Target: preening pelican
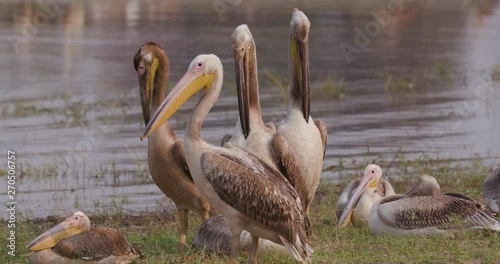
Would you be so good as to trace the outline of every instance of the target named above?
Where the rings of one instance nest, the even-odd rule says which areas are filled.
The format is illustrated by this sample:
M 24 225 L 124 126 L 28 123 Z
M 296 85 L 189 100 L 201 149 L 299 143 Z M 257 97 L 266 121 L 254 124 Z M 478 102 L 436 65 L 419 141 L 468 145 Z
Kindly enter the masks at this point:
M 355 227 L 364 227 L 368 226 L 368 218 L 370 210 L 374 203 L 384 197 L 395 194 L 391 184 L 385 180 L 381 180 L 382 174 L 382 169 L 378 165 L 372 164 L 366 166 L 364 172 L 364 177 L 360 179 L 356 179 L 350 182 L 345 188 L 336 204 L 336 211 L 339 218 L 338 227 L 346 227 L 351 221 Z
M 500 214 L 500 169 L 496 169 L 495 171 L 488 176 L 486 178 L 483 183 L 483 195 L 486 205 L 494 212 L 498 214 Z
M 326 126 L 322 120 L 316 120 L 315 123 L 310 115 L 309 61 L 309 49 L 308 38 L 310 23 L 305 14 L 297 9 L 293 9 L 289 35 L 290 39 L 289 56 L 289 98 L 287 106 L 287 113 L 285 119 L 277 124 L 277 132 L 284 138 L 296 155 L 299 162 L 297 165 L 306 175 L 305 184 L 305 189 L 307 193 L 307 198 L 303 202 L 307 208 L 312 201 L 320 180 L 322 171 L 322 166 L 325 152 L 327 136 Z
M 300 167 L 301 163 L 294 151 L 282 136 L 276 133 L 276 129 L 272 123 L 265 125 L 262 119 L 259 98 L 259 91 L 256 46 L 251 33 L 247 25 L 241 25 L 236 28 L 231 36 L 233 52 L 235 63 L 239 113 L 240 117 L 237 122 L 234 133 L 229 142 L 244 149 L 254 155 L 258 157 L 272 167 L 279 170 L 289 181 L 298 193 L 305 211 L 309 202 L 305 170 Z M 306 230 L 308 234 L 312 232 L 308 218 L 306 218 L 305 223 Z
M 149 136 L 148 145 L 148 161 L 150 172 L 155 183 L 166 196 L 173 200 L 178 210 L 177 217 L 179 222 L 180 244 L 186 244 L 186 234 L 188 226 L 187 211 L 191 210 L 200 215 L 202 221 L 208 218 L 210 210 L 210 204 L 195 185 L 186 162 L 183 140 L 177 137 L 167 121 L 159 127 L 157 131 Z M 155 113 L 165 97 L 165 88 L 168 80 L 169 64 L 168 58 L 166 52 L 156 43 L 150 42 L 143 45 L 135 55 L 134 60 L 134 66 L 137 72 L 139 81 L 142 108 L 145 122 L 147 125 L 152 114 Z
M 239 251 L 240 235 L 243 228 L 252 234 L 252 248 L 249 261 L 256 263 L 259 237 L 284 245 L 297 260 L 307 263 L 311 260 L 312 250 L 308 244 L 303 225 L 304 215 L 301 203 L 297 193 L 283 175 L 250 153 L 231 143 L 227 143 L 222 147 L 213 146 L 201 139 L 200 132 L 203 121 L 218 98 L 222 86 L 223 76 L 222 65 L 217 55 L 198 55 L 191 63 L 186 73 L 169 94 L 147 126 L 141 138 L 147 136 L 158 128 L 164 122 L 191 96 L 203 88 L 205 92 L 194 109 L 188 123 L 185 138 L 186 159 L 195 182 L 212 206 L 224 215 L 228 219 L 232 237 L 230 263 L 235 263 Z
M 424 234 L 428 235 L 441 234 L 449 234 L 449 231 L 462 228 L 485 228 L 500 231 L 500 220 L 493 217 L 490 213 L 485 210 L 483 206 L 465 195 L 452 193 L 444 194 L 439 194 L 439 186 L 434 178 L 427 175 L 420 177 L 416 185 L 406 193 L 408 195 L 395 195 L 383 198 L 374 204 L 370 212 L 368 224 L 371 233 L 376 234 L 405 235 Z M 422 196 L 409 196 L 409 194 L 424 195 Z
M 61 264 L 82 263 L 92 263 L 91 261 L 97 261 L 95 263 L 129 263 L 140 254 L 125 238 L 120 232 L 115 229 L 104 227 L 90 227 L 90 220 L 84 213 L 77 211 L 67 218 L 62 222 L 39 236 L 27 245 L 28 250 L 34 251 L 30 257 L 30 263 L 35 264 L 50 264 L 57 263 Z

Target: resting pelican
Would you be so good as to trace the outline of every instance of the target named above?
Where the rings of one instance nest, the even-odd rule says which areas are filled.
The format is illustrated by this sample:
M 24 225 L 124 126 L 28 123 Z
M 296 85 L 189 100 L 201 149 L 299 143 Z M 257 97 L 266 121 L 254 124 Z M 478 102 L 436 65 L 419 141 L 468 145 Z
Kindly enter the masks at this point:
M 449 234 L 450 230 L 462 228 L 485 228 L 500 231 L 500 220 L 495 218 L 485 210 L 483 206 L 465 195 L 452 193 L 444 194 L 439 194 L 439 186 L 436 180 L 432 176 L 425 175 L 420 177 L 416 185 L 408 191 L 406 195 L 395 195 L 383 198 L 374 204 L 370 212 L 368 224 L 371 233 L 379 235 L 384 233 L 392 235 L 405 235 L 424 234 L 428 235 L 443 234 Z M 422 195 L 424 196 L 409 196 L 410 194 Z
M 485 202 L 490 209 L 494 212 L 498 214 L 500 214 L 500 169 L 496 169 L 493 173 L 486 177 L 483 184 L 483 195 Z
M 155 183 L 166 196 L 173 200 L 178 210 L 177 216 L 179 223 L 180 244 L 186 244 L 186 234 L 188 226 L 187 211 L 192 210 L 201 216 L 202 221 L 208 218 L 210 210 L 210 204 L 197 188 L 194 183 L 188 168 L 185 157 L 183 140 L 177 137 L 167 121 L 159 127 L 157 131 L 149 136 L 148 145 L 148 161 L 150 172 Z M 145 123 L 148 123 L 152 114 L 157 110 L 165 96 L 165 88 L 167 83 L 169 63 L 167 55 L 163 49 L 156 43 L 150 42 L 145 44 L 139 49 L 134 58 L 134 65 L 138 75 L 142 107 Z
M 204 119 L 218 98 L 222 86 L 223 76 L 222 65 L 217 55 L 198 55 L 191 63 L 186 73 L 169 94 L 147 126 L 141 138 L 147 136 L 154 131 L 173 114 L 191 95 L 204 88 L 204 92 L 192 113 L 187 126 L 185 142 L 186 159 L 196 184 L 214 207 L 228 219 L 232 237 L 230 263 L 235 263 L 239 252 L 240 234 L 244 228 L 252 234 L 252 248 L 249 261 L 255 263 L 257 259 L 259 238 L 263 238 L 286 246 L 289 251 L 297 260 L 307 263 L 311 260 L 312 250 L 308 244 L 303 225 L 304 216 L 302 207 L 297 193 L 283 175 L 250 153 L 231 143 L 227 143 L 222 147 L 213 146 L 201 139 L 200 130 Z
M 308 191 L 306 188 L 306 180 L 305 173 L 299 165 L 300 163 L 294 151 L 282 136 L 276 133 L 276 129 L 272 123 L 265 125 L 262 119 L 259 98 L 259 91 L 256 49 L 255 43 L 251 33 L 247 25 L 241 25 L 236 28 L 231 36 L 233 52 L 235 64 L 238 98 L 239 113 L 240 117 L 237 122 L 235 132 L 229 141 L 258 157 L 272 167 L 279 170 L 290 182 L 299 195 L 304 209 L 307 209 L 309 202 Z M 312 233 L 309 221 L 306 217 L 305 223 L 306 231 Z
M 90 220 L 84 213 L 77 211 L 67 218 L 62 222 L 39 236 L 27 245 L 28 250 L 35 251 L 30 258 L 30 263 L 35 264 L 41 264 L 58 263 L 62 264 L 79 263 L 93 263 L 91 261 L 100 261 L 95 263 L 129 263 L 140 254 L 125 238 L 120 232 L 115 229 L 104 227 L 90 227 Z
M 374 203 L 384 197 L 395 194 L 391 184 L 385 180 L 381 180 L 382 174 L 382 169 L 377 165 L 371 164 L 366 166 L 364 172 L 364 177 L 353 180 L 345 187 L 336 204 L 336 211 L 339 218 L 338 227 L 346 227 L 351 221 L 355 227 L 366 227 L 368 224 L 368 218 L 370 210 Z
M 305 189 L 307 193 L 307 198 L 303 200 L 307 209 L 311 202 L 312 202 L 321 177 L 323 160 L 325 152 L 327 136 L 326 126 L 323 121 L 318 119 L 315 123 L 310 115 L 309 60 L 309 51 L 308 38 L 310 23 L 305 14 L 297 9 L 293 9 L 292 18 L 290 23 L 289 72 L 289 98 L 287 106 L 287 113 L 285 119 L 277 124 L 277 131 L 287 142 L 295 153 L 299 162 L 297 165 L 306 175 L 305 184 Z
M 193 241 L 193 247 L 204 250 L 209 250 L 218 253 L 229 254 L 231 249 L 231 242 L 232 236 L 228 221 L 224 216 L 219 214 L 208 218 L 208 219 L 203 222 Z M 288 254 L 288 250 L 283 246 L 272 242 L 268 240 L 262 239 L 259 248 L 259 255 L 265 255 L 271 253 L 275 253 Z M 243 230 L 240 236 L 240 248 L 244 250 L 251 250 L 252 240 L 251 234 Z

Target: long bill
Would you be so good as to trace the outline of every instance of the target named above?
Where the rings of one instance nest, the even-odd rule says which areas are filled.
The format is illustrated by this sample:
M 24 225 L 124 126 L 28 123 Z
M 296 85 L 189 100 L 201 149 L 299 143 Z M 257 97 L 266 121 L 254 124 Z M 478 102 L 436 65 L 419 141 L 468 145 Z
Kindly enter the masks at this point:
M 80 229 L 78 225 L 73 225 L 70 221 L 66 220 L 40 235 L 28 244 L 26 248 L 32 251 L 38 251 L 51 248 L 55 246 L 58 242 L 64 238 L 79 234 L 85 230 Z
M 193 95 L 201 89 L 210 85 L 213 81 L 215 77 L 215 74 L 205 74 L 201 71 L 197 71 L 197 68 L 189 69 L 186 73 L 172 90 L 158 109 L 147 125 L 140 138 L 142 140 L 156 130 L 162 124 L 166 121 Z
M 309 74 L 309 51 L 308 36 L 308 32 L 304 33 L 307 35 L 305 37 L 299 36 L 300 33 L 295 32 L 292 40 L 291 41 L 291 49 L 296 79 L 297 77 L 296 83 L 292 85 L 294 85 L 293 89 L 297 89 L 293 93 L 301 97 L 301 109 L 306 122 L 308 122 L 310 114 L 310 97 Z M 303 29 L 307 31 L 309 29 Z
M 159 62 L 157 58 L 154 58 L 151 66 L 148 71 L 147 78 L 143 79 L 139 82 L 140 88 L 140 92 L 141 104 L 145 122 L 146 124 L 149 122 L 152 99 L 152 95 L 154 87 L 155 76 L 159 65 Z
M 250 121 L 249 112 L 250 108 L 249 101 L 249 65 L 248 61 L 249 57 L 248 51 L 243 54 L 244 55 L 238 54 L 235 58 L 235 64 L 236 80 L 238 100 L 239 114 L 240 121 L 243 134 L 247 139 L 250 131 L 250 127 L 249 123 Z
M 362 194 L 366 189 L 371 188 L 376 188 L 378 185 L 378 179 L 372 174 L 366 173 L 360 183 L 356 189 L 354 193 L 350 198 L 339 219 L 338 226 L 342 228 L 346 227 L 351 221 L 352 213 L 360 198 Z

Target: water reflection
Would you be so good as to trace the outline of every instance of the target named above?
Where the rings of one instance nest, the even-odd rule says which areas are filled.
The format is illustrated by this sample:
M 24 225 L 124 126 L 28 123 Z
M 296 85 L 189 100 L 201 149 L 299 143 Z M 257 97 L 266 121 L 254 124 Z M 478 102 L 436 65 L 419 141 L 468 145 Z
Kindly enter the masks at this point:
M 500 143 L 497 135 L 500 130 L 498 84 L 491 82 L 491 71 L 499 64 L 500 50 L 496 48 L 500 34 L 500 19 L 498 1 L 400 1 L 402 9 L 384 20 L 380 20 L 389 10 L 388 1 L 242 1 L 238 6 L 214 7 L 215 1 L 139 1 L 135 0 L 77 1 L 52 1 L 46 7 L 36 1 L 7 1 L 0 4 L 0 40 L 7 45 L 0 46 L 0 64 L 2 117 L 0 124 L 6 147 L 15 147 L 23 164 L 23 177 L 19 187 L 27 206 L 24 210 L 39 216 L 93 206 L 104 208 L 114 200 L 128 199 L 124 209 L 135 211 L 157 208 L 163 196 L 152 183 L 147 171 L 146 143 L 137 140 L 143 127 L 136 76 L 132 64 L 132 57 L 142 43 L 152 40 L 158 42 L 168 51 L 171 62 L 170 87 L 178 80 L 194 56 L 200 53 L 216 53 L 224 62 L 225 84 L 219 101 L 208 117 L 202 135 L 216 145 L 224 133 L 232 130 L 237 116 L 233 64 L 229 36 L 238 24 L 248 23 L 256 42 L 260 71 L 262 109 L 265 121 L 280 121 L 286 108 L 281 94 L 286 87 L 288 29 L 291 11 L 295 7 L 302 9 L 311 20 L 310 45 L 311 49 L 312 115 L 325 121 L 330 132 L 324 168 L 337 165 L 339 158 L 364 159 L 368 150 L 371 158 L 392 159 L 396 152 L 418 157 L 421 153 L 438 153 L 442 157 L 468 158 L 477 153 L 482 156 L 499 157 Z M 196 100 L 192 100 L 174 117 L 173 124 L 178 134 L 182 135 L 190 112 Z M 343 42 L 358 49 L 350 62 L 341 47 Z M 366 36 L 364 45 L 355 45 L 362 31 Z M 326 169 L 323 178 L 336 179 L 337 175 Z M 276 88 L 276 79 L 283 84 L 281 88 Z

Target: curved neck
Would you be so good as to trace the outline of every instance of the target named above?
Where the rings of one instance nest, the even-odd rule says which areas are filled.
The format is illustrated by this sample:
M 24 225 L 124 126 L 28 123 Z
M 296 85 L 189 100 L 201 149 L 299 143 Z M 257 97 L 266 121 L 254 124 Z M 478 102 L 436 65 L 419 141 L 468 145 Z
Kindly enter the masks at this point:
M 202 124 L 205 118 L 217 100 L 219 96 L 222 87 L 223 75 L 222 69 L 218 68 L 215 74 L 214 80 L 210 86 L 206 88 L 204 93 L 199 100 L 192 113 L 189 120 L 187 127 L 186 136 L 193 139 L 200 140 L 201 138 L 200 132 Z

